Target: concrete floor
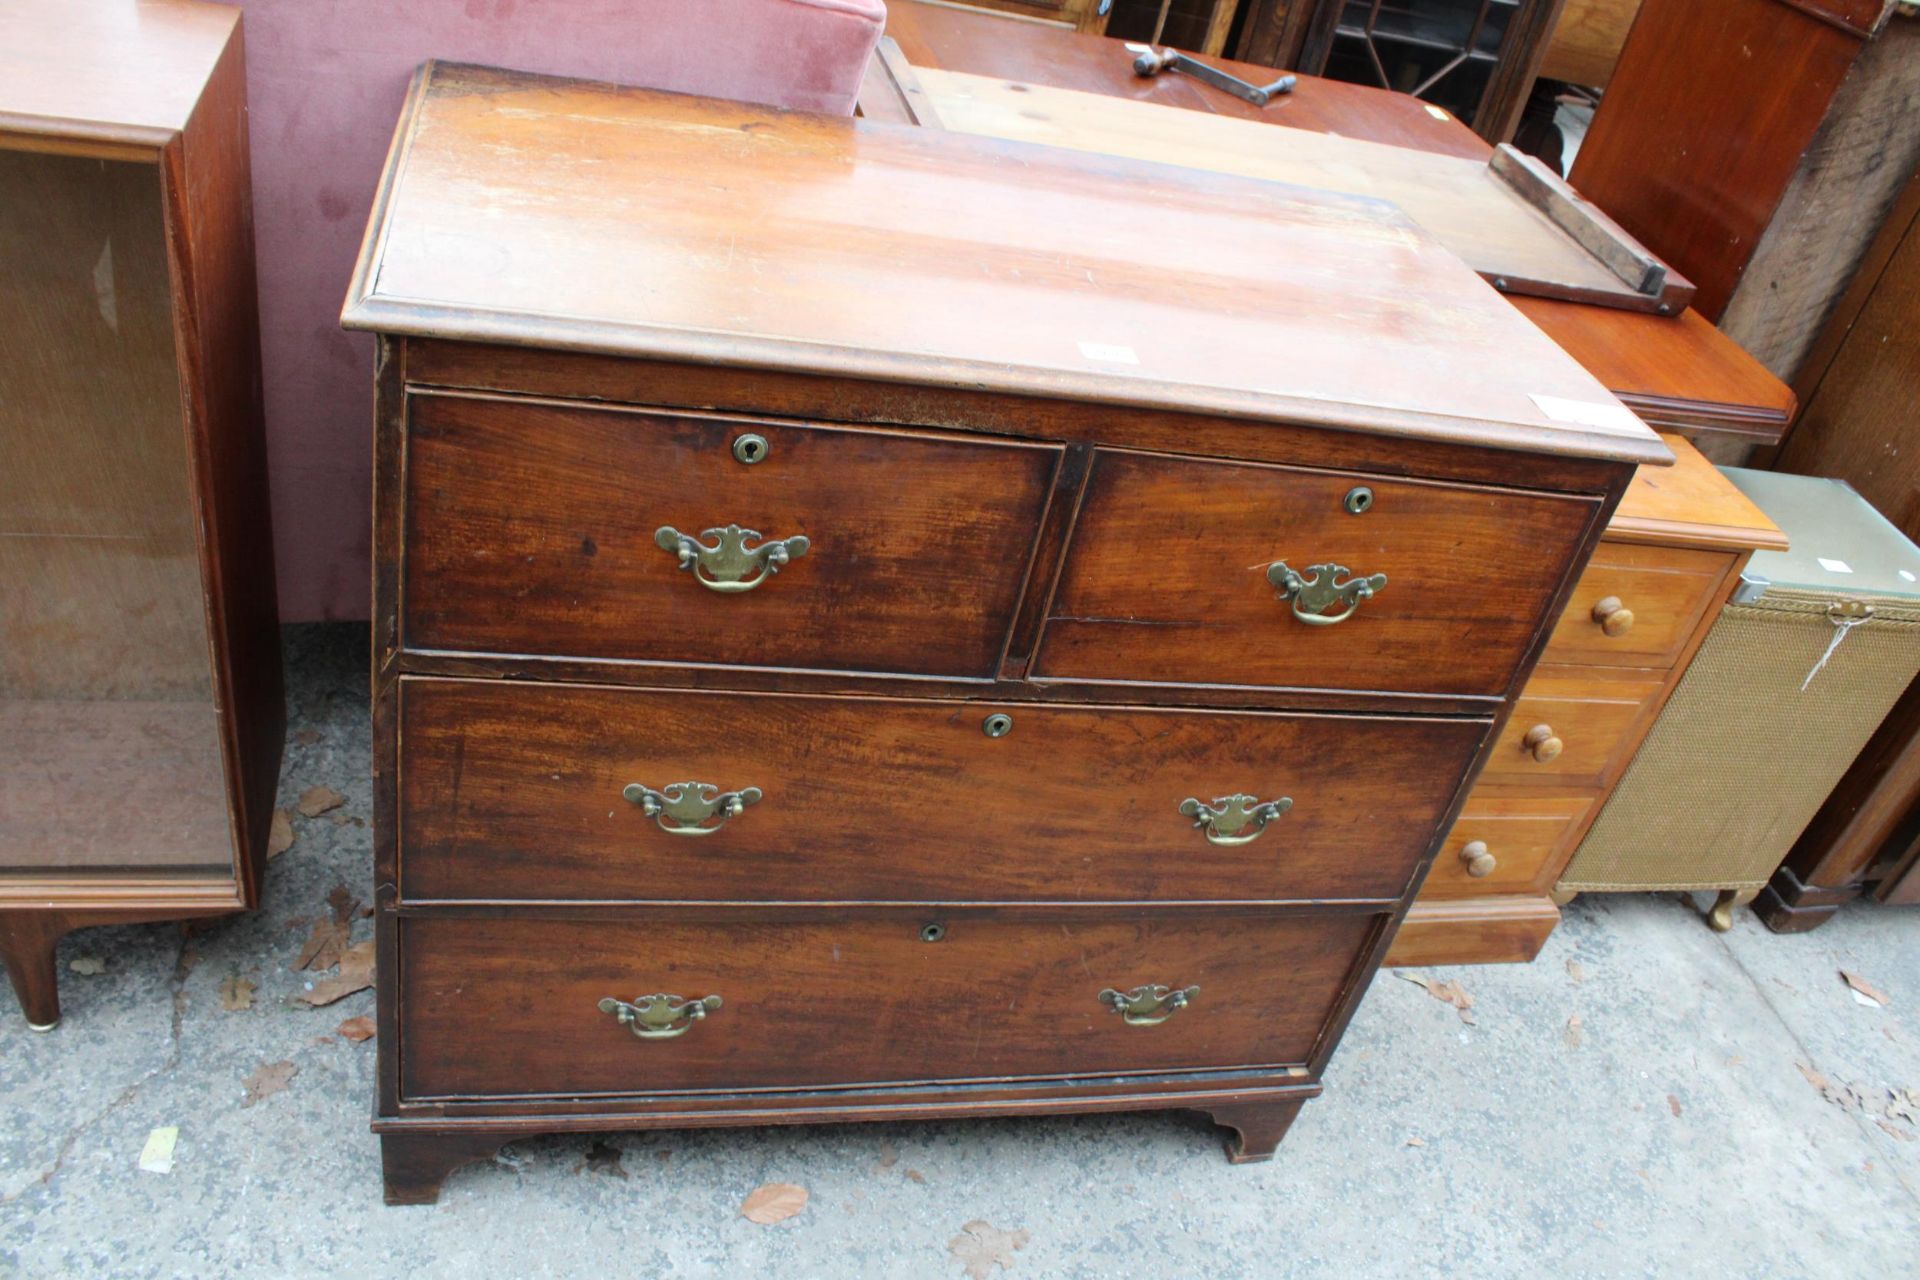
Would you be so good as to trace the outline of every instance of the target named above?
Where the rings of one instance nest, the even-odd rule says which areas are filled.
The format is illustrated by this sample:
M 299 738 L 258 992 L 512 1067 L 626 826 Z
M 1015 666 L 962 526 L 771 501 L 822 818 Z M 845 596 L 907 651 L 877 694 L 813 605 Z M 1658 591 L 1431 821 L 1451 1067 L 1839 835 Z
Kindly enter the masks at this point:
M 1229 1167 L 1211 1125 L 1189 1114 L 616 1135 L 617 1173 L 580 1138 L 531 1140 L 453 1175 L 437 1208 L 383 1208 L 371 1114 L 374 1048 L 334 1034 L 341 1020 L 373 1011 L 370 991 L 319 1011 L 288 1003 L 312 979 L 289 966 L 333 885 L 368 891 L 369 728 L 358 634 L 338 626 L 290 632 L 292 731 L 280 802 L 322 783 L 347 795 L 340 817 L 296 818 L 297 844 L 272 864 L 262 911 L 189 938 L 171 926 L 98 929 L 69 937 L 61 962 L 104 960 L 101 974 L 62 973 L 66 1020 L 52 1035 L 31 1035 L 9 1007 L 0 1031 L 0 1274 L 31 1276 L 583 1275 L 933 1277 L 965 1274 L 949 1245 L 970 1221 L 1029 1235 L 995 1276 L 1665 1276 L 1868 1277 L 1920 1275 L 1920 1126 L 1884 1112 L 1887 1087 L 1920 1087 L 1920 914 L 1857 906 L 1812 935 L 1774 937 L 1744 911 L 1730 935 L 1713 935 L 1678 897 L 1583 898 L 1534 965 L 1449 970 L 1474 998 L 1473 1021 L 1391 972 L 1378 977 L 1326 1079 L 1271 1164 Z M 799 1217 L 762 1227 L 739 1216 L 742 1198 L 764 1182 L 795 1182 L 812 1195 Z M 298 1066 L 286 1089 L 245 1106 L 243 1082 L 265 1063 Z M 150 1129 L 180 1127 L 171 1173 L 137 1168 Z M 1836 975 L 1844 966 L 1892 996 L 1886 1009 L 1858 1005 Z M 236 975 L 259 984 L 251 1010 L 223 1011 L 218 991 Z M 1835 1102 L 1807 1080 L 1802 1065 L 1825 1075 Z

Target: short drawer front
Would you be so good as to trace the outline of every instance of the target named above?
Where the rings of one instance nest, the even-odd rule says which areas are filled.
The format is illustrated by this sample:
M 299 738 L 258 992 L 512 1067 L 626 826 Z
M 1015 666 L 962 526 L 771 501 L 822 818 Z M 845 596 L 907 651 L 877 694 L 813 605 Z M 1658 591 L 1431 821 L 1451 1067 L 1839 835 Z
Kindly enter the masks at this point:
M 1543 892 L 1551 887 L 1551 876 L 1571 850 L 1570 845 L 1594 801 L 1587 796 L 1506 799 L 1475 794 L 1453 826 L 1420 892 L 1420 900 L 1459 899 L 1528 891 Z
M 409 404 L 404 639 L 409 648 L 628 660 L 986 677 L 994 674 L 1028 566 L 1058 459 L 1057 448 L 916 433 L 773 424 L 635 411 L 414 394 Z M 666 528 L 691 536 L 713 553 L 687 567 Z M 752 554 L 768 541 L 787 544 L 784 565 Z M 758 532 L 730 547 L 726 526 Z M 741 456 L 734 447 L 747 434 L 761 439 Z
M 402 682 L 401 888 L 404 899 L 752 901 L 1084 901 L 1390 898 L 1401 893 L 1489 726 L 1481 720 L 1186 711 L 624 689 L 411 679 Z M 708 783 L 721 794 L 759 792 L 736 813 L 691 822 L 623 798 L 635 784 L 664 797 L 675 783 Z M 1237 794 L 1293 805 L 1267 822 L 1196 827 L 1205 813 L 1182 811 L 1189 798 L 1211 806 Z M 1004 737 L 985 733 L 991 716 L 1009 718 Z M 689 824 L 710 829 L 696 836 L 664 830 Z
M 1542 661 L 1550 663 L 1595 664 L 1667 669 L 1676 664 L 1717 596 L 1736 557 L 1723 553 L 1602 542 L 1580 579 L 1570 603 L 1555 628 Z
M 1594 668 L 1541 667 L 1534 673 L 1494 747 L 1479 780 L 1478 786 L 1542 785 L 1602 790 L 1618 777 L 1644 734 L 1653 703 L 1664 686 L 1663 673 Z
M 1289 917 L 952 919 L 854 915 L 808 923 L 577 921 L 418 915 L 399 922 L 402 1093 L 409 1098 L 518 1095 L 568 1096 L 1152 1072 L 1306 1062 L 1382 918 L 1371 914 Z M 720 1003 L 676 1035 L 642 1039 L 599 1006 L 604 999 L 639 1006 L 652 994 Z M 1154 985 L 1199 991 L 1158 1025 L 1129 1025 L 1100 995 Z M 928 924 L 941 926 L 939 941 L 922 940 Z
M 1034 669 L 1039 678 L 1220 684 L 1474 696 L 1503 694 L 1535 636 L 1598 506 L 1592 499 L 1298 469 L 1102 451 L 1097 457 Z M 1314 565 L 1337 564 L 1355 578 L 1385 575 L 1385 585 L 1332 626 L 1304 623 L 1268 577 L 1278 560 L 1305 576 Z

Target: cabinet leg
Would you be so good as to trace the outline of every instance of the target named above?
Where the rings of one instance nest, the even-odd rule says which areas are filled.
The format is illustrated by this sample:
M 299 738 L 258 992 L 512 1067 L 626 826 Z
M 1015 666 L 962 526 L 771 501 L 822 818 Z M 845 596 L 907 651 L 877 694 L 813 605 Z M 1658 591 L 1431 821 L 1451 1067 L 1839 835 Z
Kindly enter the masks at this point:
M 55 953 L 58 941 L 70 928 L 70 923 L 61 914 L 45 912 L 2 912 L 0 916 L 0 960 L 4 965 L 30 1029 L 43 1032 L 52 1030 L 60 1019 Z
M 1759 888 L 1721 890 L 1707 916 L 1708 925 L 1716 932 L 1725 932 L 1731 929 L 1734 909 L 1752 902 L 1760 892 Z
M 385 1201 L 388 1205 L 428 1205 L 437 1203 L 445 1177 L 458 1166 L 492 1155 L 508 1141 L 499 1134 L 422 1134 L 390 1133 L 381 1135 Z
M 1261 1162 L 1271 1159 L 1303 1104 L 1304 1098 L 1287 1101 L 1271 1101 L 1210 1108 L 1209 1114 L 1215 1124 L 1236 1131 L 1226 1144 L 1227 1158 L 1234 1164 Z

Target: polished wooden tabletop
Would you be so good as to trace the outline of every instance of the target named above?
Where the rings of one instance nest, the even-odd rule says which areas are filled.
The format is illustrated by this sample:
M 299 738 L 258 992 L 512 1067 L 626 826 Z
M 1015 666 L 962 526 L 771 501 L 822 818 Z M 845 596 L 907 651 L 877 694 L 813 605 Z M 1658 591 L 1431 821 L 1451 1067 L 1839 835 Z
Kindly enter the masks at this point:
M 580 350 L 1325 425 L 1423 439 L 1639 462 L 1670 462 L 1665 446 L 1583 369 L 1390 204 L 1209 172 L 897 124 L 846 119 L 475 67 L 427 64 L 411 95 L 343 321 L 383 332 Z
M 1489 157 L 1490 146 L 1455 118 L 1408 95 L 1310 76 L 1299 76 L 1294 91 L 1262 109 L 1175 73 L 1137 78 L 1122 42 L 978 10 L 891 0 L 887 31 L 912 64 L 1124 97 L 1475 159 Z M 1535 298 L 1511 297 L 1508 301 L 1560 344 L 1646 421 L 1664 429 L 1714 432 L 1766 444 L 1780 439 L 1796 408 L 1791 390 L 1727 336 L 1692 311 L 1668 318 Z M 1246 79 L 1264 84 L 1279 74 L 1271 69 L 1210 58 L 1206 60 Z

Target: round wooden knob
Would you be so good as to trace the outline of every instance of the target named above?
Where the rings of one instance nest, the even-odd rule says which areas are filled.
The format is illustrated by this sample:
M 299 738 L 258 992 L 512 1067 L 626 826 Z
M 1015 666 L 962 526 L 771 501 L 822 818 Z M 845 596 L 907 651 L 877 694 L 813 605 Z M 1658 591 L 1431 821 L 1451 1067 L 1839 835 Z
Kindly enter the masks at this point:
M 1633 624 L 1634 615 L 1617 596 L 1608 596 L 1597 602 L 1592 608 L 1592 617 L 1607 637 L 1617 637 L 1628 632 Z
M 1474 840 L 1462 847 L 1459 855 L 1469 877 L 1482 878 L 1492 873 L 1496 868 L 1497 862 L 1484 841 Z
M 1563 743 L 1554 733 L 1549 725 L 1540 724 L 1531 728 L 1523 738 L 1523 747 L 1535 761 L 1543 763 L 1556 759 L 1562 753 Z

